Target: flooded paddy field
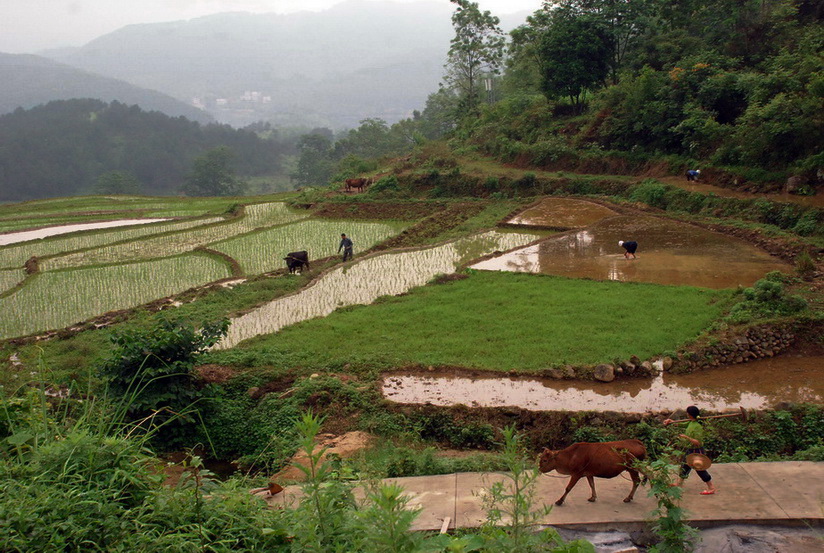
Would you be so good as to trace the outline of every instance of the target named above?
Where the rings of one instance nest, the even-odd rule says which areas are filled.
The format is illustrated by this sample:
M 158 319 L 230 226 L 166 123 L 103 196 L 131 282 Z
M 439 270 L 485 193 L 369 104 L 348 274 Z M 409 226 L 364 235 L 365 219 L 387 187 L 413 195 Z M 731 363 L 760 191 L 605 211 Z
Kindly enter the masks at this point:
M 246 274 L 259 274 L 284 267 L 283 255 L 293 251 L 308 251 L 310 263 L 314 260 L 335 255 L 339 245 L 341 233 L 345 233 L 355 241 L 355 251 L 364 251 L 407 228 L 410 223 L 398 222 L 370 222 L 346 220 L 342 221 L 326 220 L 308 220 L 255 232 L 213 244 L 209 247 L 226 254 L 238 261 Z
M 21 282 L 26 276 L 23 269 L 0 269 L 0 294 L 12 288 Z
M 52 329 L 63 328 L 109 311 L 130 308 L 210 282 L 232 276 L 228 266 L 207 255 L 192 253 L 175 257 L 111 266 L 44 272 L 36 275 L 24 286 L 8 296 L 0 298 L 0 340 Z
M 41 240 L 10 245 L 0 248 L 0 268 L 21 267 L 32 255 L 41 258 L 71 252 L 78 250 L 98 247 L 122 241 L 137 240 L 160 234 L 171 233 L 216 223 L 225 220 L 221 217 L 205 217 L 200 218 L 120 228 L 53 237 Z
M 393 402 L 407 404 L 430 404 L 438 406 L 452 406 L 461 404 L 472 407 L 513 407 L 536 411 L 610 411 L 632 413 L 671 411 L 692 404 L 701 405 L 703 409 L 714 411 L 733 411 L 741 407 L 748 409 L 771 408 L 782 402 L 804 402 L 824 404 L 824 356 L 804 356 L 786 355 L 703 372 L 681 375 L 660 374 L 652 379 L 619 380 L 608 383 L 557 380 L 533 377 L 508 377 L 460 372 L 434 372 L 385 375 L 381 385 L 383 396 Z
M 103 229 L 148 224 L 166 221 L 169 219 L 163 218 L 149 218 L 145 219 L 127 219 L 111 221 L 104 221 L 92 223 L 82 223 L 45 227 L 45 228 L 23 231 L 0 234 L 0 246 L 41 239 L 58 235 L 89 230 L 99 230 Z
M 567 198 L 548 197 L 543 199 L 537 204 L 527 209 L 505 222 L 512 225 L 533 226 L 544 228 L 563 229 L 573 229 L 587 227 L 605 218 L 618 215 L 615 211 L 590 201 Z
M 492 231 L 435 247 L 412 251 L 382 254 L 359 260 L 334 269 L 319 279 L 311 286 L 297 294 L 278 299 L 232 321 L 228 335 L 217 345 L 219 349 L 230 348 L 242 341 L 263 334 L 273 333 L 288 325 L 316 317 L 326 316 L 341 307 L 358 304 L 367 304 L 384 295 L 397 295 L 424 284 L 437 275 L 453 273 L 457 267 L 498 250 L 503 251 L 534 241 L 540 235 L 528 233 Z
M 46 270 L 77 267 L 93 264 L 119 263 L 178 255 L 209 244 L 252 231 L 262 227 L 281 225 L 307 218 L 309 214 L 290 209 L 280 202 L 246 205 L 244 217 L 172 233 L 103 246 L 94 249 L 60 256 L 45 261 L 41 266 Z
M 791 266 L 742 240 L 706 230 L 696 226 L 651 216 L 616 216 L 596 223 L 586 229 L 550 238 L 540 243 L 474 264 L 474 269 L 540 273 L 579 278 L 694 286 L 718 289 L 750 286 L 768 272 L 775 270 L 791 271 Z M 637 259 L 625 260 L 619 240 L 638 242 Z

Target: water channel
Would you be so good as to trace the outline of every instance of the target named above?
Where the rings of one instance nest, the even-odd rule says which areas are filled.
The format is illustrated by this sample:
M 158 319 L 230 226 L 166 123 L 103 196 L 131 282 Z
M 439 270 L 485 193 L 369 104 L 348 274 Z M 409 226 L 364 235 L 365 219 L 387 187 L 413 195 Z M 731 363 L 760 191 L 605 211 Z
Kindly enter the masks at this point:
M 153 223 L 157 222 L 168 221 L 168 218 L 147 218 L 145 219 L 130 219 L 107 221 L 92 223 L 82 223 L 54 226 L 31 230 L 0 234 L 0 246 L 2 246 L 64 234 L 88 230 L 95 230 Z
M 770 408 L 782 402 L 799 402 L 824 403 L 824 356 L 785 355 L 774 358 L 684 375 L 661 374 L 653 379 L 620 380 L 609 383 L 581 381 L 566 381 L 524 376 L 515 377 L 484 374 L 469 375 L 465 372 L 401 374 L 385 375 L 382 384 L 383 395 L 390 401 L 407 404 L 430 404 L 438 406 L 466 405 L 472 407 L 515 407 L 536 411 L 610 411 L 631 413 L 668 412 L 693 404 L 712 411 L 733 411 L 741 407 L 748 409 Z
M 380 296 L 400 294 L 418 286 L 422 286 L 438 274 L 451 274 L 460 266 L 472 260 L 497 251 L 504 251 L 522 246 L 541 237 L 538 233 L 489 231 L 482 234 L 460 239 L 440 246 L 418 250 L 378 255 L 348 263 L 329 272 L 307 288 L 296 294 L 278 299 L 233 320 L 227 335 L 216 347 L 220 349 L 231 348 L 242 341 L 259 335 L 273 333 L 288 325 L 316 317 L 326 316 L 341 307 L 358 304 L 369 304 Z

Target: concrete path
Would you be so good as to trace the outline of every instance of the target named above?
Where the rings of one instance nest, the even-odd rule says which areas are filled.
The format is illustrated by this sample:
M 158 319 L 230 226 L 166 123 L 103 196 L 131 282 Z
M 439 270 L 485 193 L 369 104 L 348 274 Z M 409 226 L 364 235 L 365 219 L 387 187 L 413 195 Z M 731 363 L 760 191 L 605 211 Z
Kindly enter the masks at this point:
M 709 470 L 719 491 L 713 496 L 700 496 L 703 483 L 693 473 L 684 486 L 682 505 L 687 511 L 687 518 L 700 528 L 737 523 L 822 526 L 824 522 L 824 462 L 773 462 L 769 463 L 747 463 L 715 464 Z M 410 498 L 409 506 L 422 508 L 414 526 L 418 530 L 435 530 L 479 527 L 485 520 L 482 497 L 493 482 L 507 480 L 502 473 L 458 473 L 446 475 L 387 479 L 403 486 Z M 587 502 L 590 491 L 585 479 L 581 479 L 562 507 L 555 506 L 543 522 L 548 525 L 591 530 L 624 529 L 643 526 L 656 504 L 654 498 L 648 497 L 649 487 L 640 487 L 632 503 L 621 502 L 631 488 L 630 479 L 620 476 L 614 479 L 596 479 L 597 503 Z M 552 473 L 540 477 L 537 484 L 537 501 L 551 504 L 561 496 L 569 479 Z M 282 493 L 266 498 L 273 505 L 292 504 L 300 497 L 300 489 L 290 485 Z

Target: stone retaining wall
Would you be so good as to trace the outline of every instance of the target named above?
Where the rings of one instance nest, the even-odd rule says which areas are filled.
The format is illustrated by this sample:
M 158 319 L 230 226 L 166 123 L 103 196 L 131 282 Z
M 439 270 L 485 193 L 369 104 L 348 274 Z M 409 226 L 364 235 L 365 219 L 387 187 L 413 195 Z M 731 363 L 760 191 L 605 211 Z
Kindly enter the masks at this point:
M 661 370 L 677 374 L 683 374 L 705 369 L 742 363 L 758 359 L 773 357 L 790 347 L 796 340 L 798 334 L 797 323 L 763 325 L 749 328 L 744 333 L 714 339 L 712 344 L 700 346 L 680 352 L 674 357 L 653 358 L 643 361 L 636 356 L 631 356 L 629 360 L 592 366 L 566 366 L 562 368 L 553 368 L 542 371 L 542 376 L 557 379 L 578 379 L 610 382 L 616 379 L 627 378 L 649 377 L 658 374 Z
M 796 339 L 796 333 L 791 323 L 782 325 L 765 325 L 748 329 L 744 334 L 728 338 L 715 344 L 703 346 L 691 351 L 679 353 L 669 370 L 674 373 L 686 373 L 721 366 L 743 363 L 753 360 L 775 356 L 792 345 Z

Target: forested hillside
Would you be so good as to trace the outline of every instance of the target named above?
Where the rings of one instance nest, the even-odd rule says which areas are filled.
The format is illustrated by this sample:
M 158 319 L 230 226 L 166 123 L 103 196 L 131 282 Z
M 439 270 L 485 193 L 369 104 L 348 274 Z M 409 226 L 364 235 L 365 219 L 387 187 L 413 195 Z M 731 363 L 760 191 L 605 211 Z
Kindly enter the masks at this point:
M 243 176 L 271 174 L 278 171 L 286 146 L 275 140 L 263 140 L 252 132 L 215 124 L 201 125 L 181 117 L 173 118 L 158 112 L 146 112 L 137 107 L 115 102 L 109 104 L 97 100 L 80 99 L 54 102 L 27 110 L 20 109 L 0 117 L 0 201 L 15 201 L 90 193 L 100 176 L 116 171 L 128 176 L 138 186 L 129 191 L 160 195 L 177 194 L 185 178 L 191 170 L 194 159 L 212 149 L 224 146 L 232 152 L 234 171 Z
M 142 109 L 158 111 L 171 116 L 184 116 L 191 120 L 203 123 L 213 121 L 213 117 L 204 111 L 159 92 L 138 87 L 119 80 L 94 74 L 38 56 L 30 55 L 17 55 L 0 53 L 0 114 L 10 112 L 19 107 L 26 109 L 55 100 L 63 100 L 75 98 L 93 98 L 109 102 L 118 101 L 122 103 L 139 105 Z
M 503 101 L 480 108 L 481 117 L 464 118 L 459 134 L 464 142 L 505 160 L 546 167 L 586 168 L 616 152 L 629 168 L 653 157 L 669 156 L 674 165 L 710 165 L 735 168 L 746 178 L 776 178 L 789 171 L 804 174 L 810 180 L 824 163 L 824 35 L 822 3 L 809 0 L 703 0 L 618 2 L 611 0 L 565 0 L 536 13 L 511 35 L 508 59 L 501 82 Z M 479 94 L 478 88 L 465 92 L 465 113 L 472 112 Z
M 824 4 L 808 0 L 741 1 L 735 0 L 684 0 L 679 2 L 594 0 L 566 0 L 546 5 L 527 19 L 526 23 L 506 35 L 498 18 L 467 0 L 453 0 L 453 35 L 440 90 L 429 95 L 425 109 L 391 126 L 371 120 L 332 143 L 317 135 L 300 143 L 302 153 L 296 177 L 303 184 L 321 184 L 376 167 L 368 158 L 400 155 L 426 140 L 444 138 L 458 154 L 478 153 L 527 168 L 609 174 L 682 174 L 685 169 L 701 168 L 715 183 L 763 191 L 783 186 L 794 176 L 789 191 L 813 195 L 824 183 Z M 454 166 L 429 163 L 437 170 Z

